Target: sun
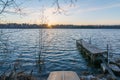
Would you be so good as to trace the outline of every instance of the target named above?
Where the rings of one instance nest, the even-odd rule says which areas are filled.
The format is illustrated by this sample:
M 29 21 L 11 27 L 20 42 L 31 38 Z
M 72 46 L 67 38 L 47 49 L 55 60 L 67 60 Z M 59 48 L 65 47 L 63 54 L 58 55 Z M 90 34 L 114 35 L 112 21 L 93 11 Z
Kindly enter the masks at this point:
M 47 25 L 48 28 L 52 28 L 52 25 L 50 24 Z

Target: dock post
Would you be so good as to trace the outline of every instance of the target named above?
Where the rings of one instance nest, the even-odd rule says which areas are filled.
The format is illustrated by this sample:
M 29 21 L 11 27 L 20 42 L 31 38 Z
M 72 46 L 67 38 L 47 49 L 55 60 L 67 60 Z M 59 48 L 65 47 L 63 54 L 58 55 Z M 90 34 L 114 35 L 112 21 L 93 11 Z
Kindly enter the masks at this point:
M 81 52 L 83 55 L 83 50 L 82 39 L 80 39 L 81 47 Z
M 90 61 L 93 65 L 93 55 L 91 53 L 90 57 Z
M 90 59 L 92 64 L 96 63 L 95 62 L 95 57 L 92 53 Z

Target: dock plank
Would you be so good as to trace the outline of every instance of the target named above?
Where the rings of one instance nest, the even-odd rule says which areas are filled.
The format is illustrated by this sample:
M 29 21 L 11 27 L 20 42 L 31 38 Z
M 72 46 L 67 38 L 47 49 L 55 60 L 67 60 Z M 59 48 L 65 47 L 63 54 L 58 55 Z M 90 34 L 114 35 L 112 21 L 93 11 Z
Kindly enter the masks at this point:
M 78 40 L 77 43 L 82 46 L 88 51 L 92 54 L 103 54 L 107 53 L 107 51 L 100 49 L 97 47 L 91 44 L 90 44 L 83 40 Z
M 54 71 L 56 72 L 51 72 L 47 80 L 80 80 L 78 76 L 75 72 L 71 71 Z
M 109 67 L 107 63 L 103 60 L 102 59 L 103 63 L 102 64 L 109 73 L 110 75 L 111 73 L 111 75 L 114 79 L 114 80 L 118 79 L 117 78 Z

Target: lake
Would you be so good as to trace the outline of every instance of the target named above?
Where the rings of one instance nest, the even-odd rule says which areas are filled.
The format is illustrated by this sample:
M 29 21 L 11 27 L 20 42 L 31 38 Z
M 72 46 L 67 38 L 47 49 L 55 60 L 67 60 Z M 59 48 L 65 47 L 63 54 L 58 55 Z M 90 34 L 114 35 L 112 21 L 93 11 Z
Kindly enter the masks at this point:
M 74 71 L 78 73 L 78 75 L 79 75 L 81 71 L 90 71 L 94 72 L 94 70 L 92 67 L 88 66 L 88 64 L 77 49 L 76 44 L 76 40 L 81 39 L 83 39 L 89 42 L 91 38 L 91 43 L 96 46 L 102 49 L 106 49 L 107 44 L 111 45 L 110 46 L 110 50 L 112 55 L 113 53 L 113 58 L 119 58 L 120 56 L 120 29 L 41 29 L 43 30 L 35 29 L 3 29 L 1 30 L 0 31 L 0 74 L 3 74 L 1 73 L 6 72 L 13 69 L 13 66 L 16 65 L 17 70 L 23 70 L 28 73 L 30 73 L 31 70 L 33 70 L 33 75 L 37 77 L 40 77 L 47 78 L 50 72 L 53 71 Z M 44 60 L 44 65 L 42 62 L 38 64 L 40 50 L 41 44 L 42 46 L 42 50 L 41 59 Z M 42 43 L 39 43 L 39 40 L 41 40 Z

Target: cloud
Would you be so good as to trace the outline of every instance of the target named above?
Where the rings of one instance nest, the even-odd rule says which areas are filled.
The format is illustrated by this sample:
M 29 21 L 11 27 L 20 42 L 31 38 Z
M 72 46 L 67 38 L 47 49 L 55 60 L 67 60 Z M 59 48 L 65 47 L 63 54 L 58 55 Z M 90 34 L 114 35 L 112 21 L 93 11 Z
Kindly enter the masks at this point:
M 114 4 L 106 6 L 98 7 L 94 7 L 82 9 L 79 8 L 78 13 L 90 12 L 95 11 L 108 9 L 119 7 L 120 7 L 120 3 L 118 4 Z

